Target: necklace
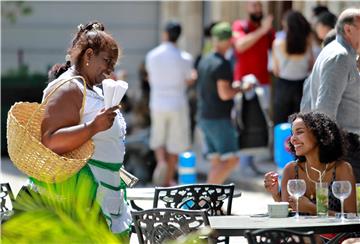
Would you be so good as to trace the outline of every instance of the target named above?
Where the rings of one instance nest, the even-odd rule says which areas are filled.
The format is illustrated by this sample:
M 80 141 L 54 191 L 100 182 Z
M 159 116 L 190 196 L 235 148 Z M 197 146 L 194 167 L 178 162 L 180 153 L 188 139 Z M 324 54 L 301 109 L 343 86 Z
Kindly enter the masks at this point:
M 315 184 L 318 182 L 314 180 L 309 176 L 307 166 L 307 162 L 305 162 L 305 168 L 306 174 L 308 179 Z M 328 165 L 327 163 L 326 166 L 323 172 L 319 171 L 321 172 L 320 177 L 321 181 L 322 181 L 327 169 Z M 314 199 L 313 193 L 312 195 L 311 193 L 310 199 Z
M 305 164 L 305 168 L 306 174 L 308 179 L 315 184 L 316 183 L 318 182 L 314 180 L 309 176 L 307 166 L 307 161 Z M 328 164 L 326 164 L 326 166 L 324 170 L 324 171 L 321 172 L 320 177 L 321 180 L 321 182 L 327 170 L 328 166 Z

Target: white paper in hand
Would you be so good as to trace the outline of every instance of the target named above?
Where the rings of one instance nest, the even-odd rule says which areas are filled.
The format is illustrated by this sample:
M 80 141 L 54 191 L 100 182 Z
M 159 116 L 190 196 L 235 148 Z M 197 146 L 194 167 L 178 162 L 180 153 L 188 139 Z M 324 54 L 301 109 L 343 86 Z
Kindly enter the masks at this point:
M 127 82 L 121 80 L 115 81 L 111 79 L 106 79 L 102 81 L 104 94 L 105 109 L 107 109 L 113 106 L 118 105 L 126 92 L 128 88 L 128 83 L 125 83 Z
M 110 79 L 106 79 L 102 81 L 103 89 L 104 93 L 104 97 L 105 109 L 106 109 L 110 108 L 112 104 L 112 100 L 114 93 L 114 81 Z
M 128 88 L 128 83 L 124 81 L 120 80 L 118 80 L 114 83 L 116 84 L 115 86 L 114 93 L 112 101 L 112 106 L 114 106 L 120 104 L 120 102 L 125 94 Z

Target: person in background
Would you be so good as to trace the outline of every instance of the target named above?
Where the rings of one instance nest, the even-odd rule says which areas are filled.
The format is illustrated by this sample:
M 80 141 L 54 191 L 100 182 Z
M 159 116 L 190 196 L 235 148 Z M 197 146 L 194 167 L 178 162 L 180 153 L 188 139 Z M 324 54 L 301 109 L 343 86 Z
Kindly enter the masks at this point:
M 264 18 L 263 15 L 262 3 L 258 1 L 247 2 L 247 10 L 249 18 L 245 20 L 235 20 L 232 26 L 233 34 L 233 42 L 235 49 L 235 54 L 236 60 L 234 70 L 234 81 L 241 81 L 242 77 L 248 74 L 253 74 L 264 88 L 269 98 L 269 82 L 270 84 L 269 73 L 267 68 L 268 62 L 268 50 L 271 49 L 275 34 L 272 25 L 273 17 L 270 15 Z
M 360 52 L 360 9 L 351 8 L 344 10 L 340 15 L 336 27 L 337 34 L 336 40 L 325 46 L 316 60 L 310 75 L 304 84 L 302 101 L 301 102 L 301 112 L 314 111 L 318 111 L 326 113 L 340 125 L 344 129 L 348 131 L 349 140 L 352 141 L 348 150 L 348 160 L 351 164 L 355 173 L 357 182 L 360 182 L 360 144 L 359 140 L 360 130 L 360 77 L 356 61 L 357 56 Z
M 181 34 L 182 29 L 179 22 L 171 21 L 166 24 L 163 34 L 163 42 L 147 54 L 145 63 L 150 86 L 151 135 L 150 136 L 150 148 L 155 151 L 157 163 L 153 176 L 153 182 L 157 185 L 166 186 L 175 185 L 174 178 L 177 165 L 178 154 L 187 150 L 190 148 L 190 120 L 189 107 L 186 92 L 187 86 L 193 84 L 193 61 L 192 56 L 188 53 L 179 49 L 176 44 Z
M 329 12 L 329 9 L 326 7 L 328 6 L 320 5 L 315 5 L 312 9 L 312 17 L 311 15 L 310 21 L 312 29 L 312 50 L 315 61 L 320 52 L 322 47 L 321 48 L 322 39 L 319 38 L 316 32 L 316 25 L 318 16 L 322 14 L 323 13 Z
M 333 29 L 329 31 L 326 35 L 324 39 L 322 44 L 323 46 L 324 47 L 336 39 L 336 31 L 337 30 Z
M 230 24 L 226 22 L 220 22 L 211 29 L 211 34 L 213 42 L 213 52 L 202 58 L 198 66 L 198 72 L 197 93 L 198 101 L 197 112 L 198 124 L 203 132 L 208 151 L 206 156 L 210 160 L 211 166 L 207 179 L 207 183 L 220 184 L 224 183 L 233 170 L 237 165 L 239 160 L 236 154 L 238 150 L 236 131 L 231 122 L 230 115 L 233 103 L 232 99 L 240 89 L 232 88 L 232 83 L 233 77 L 230 62 L 223 57 L 231 44 L 232 33 Z
M 329 182 L 329 213 L 333 215 L 341 210 L 340 200 L 335 197 L 332 192 L 331 188 L 333 181 L 350 181 L 352 188 L 351 195 L 344 201 L 344 210 L 351 213 L 356 211 L 355 200 L 355 177 L 351 165 L 342 159 L 345 155 L 345 138 L 343 133 L 337 125 L 330 117 L 323 113 L 315 112 L 301 113 L 291 115 L 289 119 L 292 125 L 292 135 L 289 142 L 291 151 L 294 155 L 296 160 L 287 164 L 284 169 L 281 182 L 281 189 L 287 189 L 287 182 L 291 179 L 303 179 L 306 183 L 306 192 L 299 200 L 299 212 L 312 215 L 316 215 L 316 189 L 315 185 L 319 180 L 319 174 L 311 168 L 318 169 L 321 173 L 322 182 Z M 286 190 L 279 192 L 279 184 L 276 172 L 269 172 L 265 174 L 264 185 L 265 189 L 272 194 L 274 201 L 285 201 L 289 202 L 292 209 L 296 211 L 296 202 L 294 197 L 290 196 Z
M 196 119 L 196 115 L 197 111 L 196 110 L 197 102 L 196 91 L 196 87 L 197 71 L 198 65 L 202 57 L 204 57 L 208 54 L 213 51 L 212 45 L 211 34 L 211 30 L 214 25 L 218 23 L 219 22 L 212 22 L 210 23 L 204 27 L 203 32 L 203 44 L 202 49 L 200 54 L 198 54 L 194 63 L 195 77 L 196 75 L 194 84 L 188 87 L 187 96 L 188 94 L 190 110 L 191 124 L 191 134 L 192 142 L 194 142 L 195 138 Z
M 271 15 L 264 17 L 261 1 L 252 1 L 247 3 L 247 7 L 248 19 L 244 20 L 238 20 L 234 21 L 232 26 L 233 36 L 233 43 L 235 54 L 234 81 L 241 81 L 243 77 L 249 74 L 253 74 L 264 89 L 264 103 L 263 103 L 265 111 L 268 111 L 270 106 L 270 76 L 268 70 L 268 50 L 272 47 L 272 43 L 275 37 L 275 32 L 272 27 L 273 18 Z M 254 165 L 253 159 L 253 155 L 243 155 L 241 158 L 241 167 L 245 169 L 245 167 Z
M 329 11 L 328 7 L 323 5 L 318 4 L 316 5 L 312 8 L 312 12 L 313 18 L 317 18 L 315 17 L 318 16 L 323 13 L 325 12 L 329 12 Z
M 278 77 L 275 84 L 274 95 L 274 125 L 287 122 L 288 116 L 300 110 L 300 103 L 302 95 L 302 90 L 304 81 L 308 74 L 311 70 L 313 62 L 311 47 L 310 33 L 311 31 L 310 25 L 302 14 L 296 11 L 288 11 L 284 16 L 285 24 L 284 22 L 285 38 L 280 37 L 274 40 L 272 51 L 273 65 L 273 74 Z
M 95 144 L 94 153 L 89 161 L 76 175 L 71 178 L 86 177 L 92 181 L 92 187 L 87 191 L 100 203 L 102 212 L 112 232 L 118 235 L 124 243 L 129 243 L 129 237 L 131 220 L 130 209 L 124 197 L 125 193 L 125 185 L 120 178 L 119 171 L 123 164 L 125 149 L 124 143 L 126 130 L 126 123 L 117 106 L 104 110 L 104 98 L 101 89 L 97 87 L 106 78 L 110 77 L 120 54 L 120 50 L 115 40 L 106 30 L 102 23 L 96 21 L 83 25 L 79 25 L 71 46 L 68 50 L 67 61 L 65 65 L 55 65 L 49 72 L 49 78 L 50 82 L 44 91 L 44 98 L 59 84 L 65 79 L 75 76 L 82 76 L 86 82 L 86 96 L 83 92 L 84 86 L 82 79 L 74 79 L 62 86 L 50 97 L 45 110 L 41 128 L 41 142 L 51 150 L 60 155 L 70 152 L 79 147 L 91 138 Z M 32 179 L 38 188 L 43 187 L 45 183 Z M 85 105 L 82 115 L 81 110 L 84 97 Z
M 337 19 L 337 18 L 333 13 L 329 12 L 322 12 L 321 14 L 316 17 L 315 26 L 315 30 L 318 38 L 323 41 L 330 30 L 334 29 Z

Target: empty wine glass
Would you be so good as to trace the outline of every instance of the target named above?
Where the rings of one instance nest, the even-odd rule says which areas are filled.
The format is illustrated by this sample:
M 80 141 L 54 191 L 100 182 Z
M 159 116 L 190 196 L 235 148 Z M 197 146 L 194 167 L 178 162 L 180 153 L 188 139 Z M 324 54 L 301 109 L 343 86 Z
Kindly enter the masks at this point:
M 352 187 L 351 188 L 351 183 L 348 181 L 334 181 L 332 185 L 332 191 L 335 197 L 339 199 L 341 202 L 341 220 L 343 221 L 345 220 L 344 213 L 344 199 L 348 198 L 351 193 Z
M 288 193 L 296 199 L 296 213 L 295 218 L 297 219 L 299 218 L 299 214 L 298 199 L 305 194 L 306 188 L 306 184 L 304 180 L 300 179 L 292 179 L 287 181 L 287 189 Z

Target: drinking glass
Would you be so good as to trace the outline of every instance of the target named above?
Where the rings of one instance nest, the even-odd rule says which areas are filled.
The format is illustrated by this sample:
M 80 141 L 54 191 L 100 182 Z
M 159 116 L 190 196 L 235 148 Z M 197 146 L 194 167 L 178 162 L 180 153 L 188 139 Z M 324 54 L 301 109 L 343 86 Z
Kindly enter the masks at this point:
M 288 193 L 296 199 L 296 213 L 295 218 L 298 219 L 299 217 L 298 203 L 298 199 L 305 194 L 306 188 L 306 184 L 304 180 L 300 179 L 292 179 L 287 181 L 287 189 Z
M 328 216 L 328 183 L 326 182 L 316 182 L 316 203 L 317 215 L 320 216 Z
M 332 191 L 335 197 L 339 199 L 341 202 L 341 221 L 343 221 L 345 220 L 344 211 L 344 199 L 346 199 L 350 194 L 352 189 L 351 184 L 349 181 L 334 181 L 332 185 Z
M 356 183 L 356 200 L 357 212 L 357 216 L 360 217 L 360 183 Z

